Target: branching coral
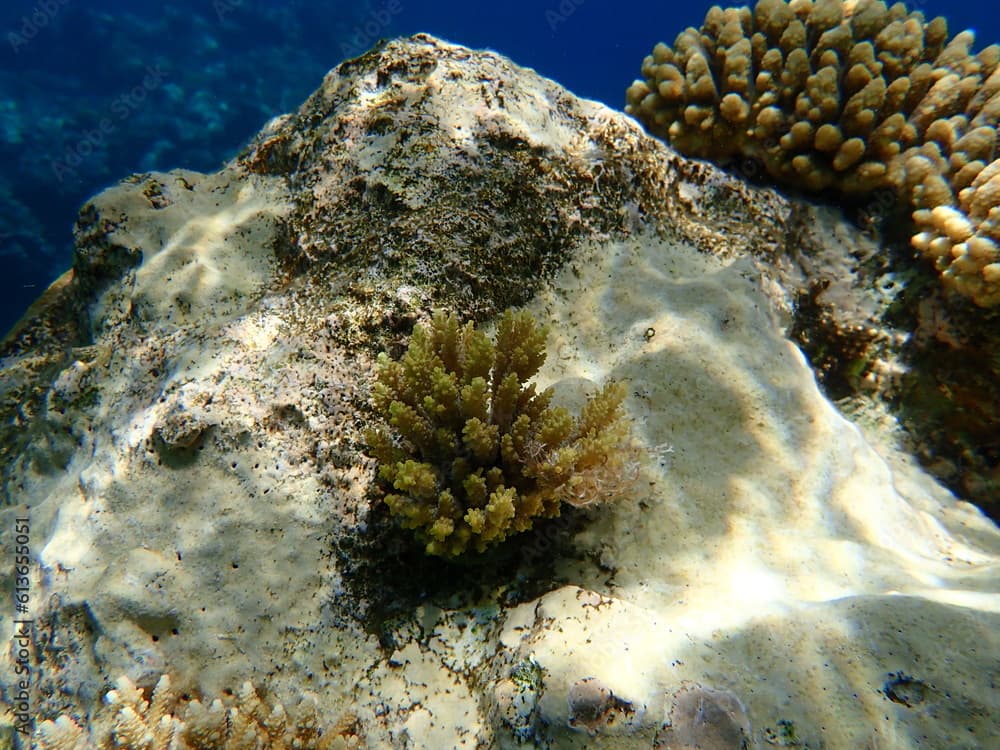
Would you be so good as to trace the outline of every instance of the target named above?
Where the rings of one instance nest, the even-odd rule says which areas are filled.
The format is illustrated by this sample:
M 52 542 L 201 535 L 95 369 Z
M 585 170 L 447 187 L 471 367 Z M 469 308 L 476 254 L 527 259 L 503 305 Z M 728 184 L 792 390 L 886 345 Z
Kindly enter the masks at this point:
M 172 687 L 169 676 L 163 674 L 149 698 L 128 677 L 122 676 L 105 697 L 105 703 L 85 728 L 66 715 L 40 723 L 35 732 L 33 746 L 39 750 L 89 750 L 94 747 L 109 750 L 283 750 L 294 748 L 317 750 L 344 750 L 361 747 L 360 740 L 345 722 L 324 730 L 320 727 L 315 703 L 304 701 L 289 715 L 281 704 L 263 701 L 248 681 L 226 703 L 219 699 L 206 703 L 181 696 Z
M 890 7 L 878 0 L 759 0 L 754 8 L 711 8 L 701 29 L 688 28 L 677 37 L 673 48 L 659 43 L 642 65 L 643 78 L 628 88 L 626 110 L 684 154 L 725 162 L 737 156 L 759 159 L 775 180 L 809 190 L 831 189 L 846 194 L 862 194 L 880 188 L 894 189 L 912 204 L 918 231 L 912 243 L 936 266 L 945 283 L 984 307 L 1000 303 L 1000 160 L 995 160 L 1000 112 L 1000 47 L 992 46 L 972 55 L 973 33 L 964 31 L 950 40 L 944 18 L 930 20 L 898 3 Z
M 404 527 L 415 530 L 429 554 L 452 558 L 472 548 L 480 552 L 513 534 L 530 529 L 536 518 L 558 516 L 562 501 L 577 506 L 613 497 L 623 489 L 633 457 L 629 428 L 621 409 L 625 391 L 621 384 L 609 384 L 589 400 L 575 419 L 565 408 L 550 406 L 552 391 L 538 393 L 529 381 L 544 363 L 546 332 L 528 313 L 507 311 L 500 320 L 494 344 L 470 322 L 462 326 L 455 315 L 435 314 L 429 324 L 416 327 L 404 356 L 396 362 L 381 354 L 373 396 L 376 408 L 386 416 L 387 425 L 367 431 L 370 453 L 379 460 L 379 477 L 386 487 L 385 502 Z

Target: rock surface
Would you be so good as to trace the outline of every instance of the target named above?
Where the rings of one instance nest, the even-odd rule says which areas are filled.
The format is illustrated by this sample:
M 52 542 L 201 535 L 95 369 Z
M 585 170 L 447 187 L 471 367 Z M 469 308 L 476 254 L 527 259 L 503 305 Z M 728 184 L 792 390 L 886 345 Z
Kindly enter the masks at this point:
M 1000 701 L 991 680 L 1000 666 L 1000 530 L 972 506 L 956 500 L 895 447 L 892 422 L 875 411 L 852 424 L 822 396 L 802 355 L 783 335 L 791 293 L 781 286 L 819 246 L 840 261 L 846 279 L 866 240 L 827 212 L 795 203 L 673 154 L 628 119 L 500 58 L 419 36 L 386 44 L 337 68 L 298 112 L 271 123 L 239 158 L 214 175 L 179 172 L 135 176 L 98 196 L 80 212 L 75 267 L 40 300 L 2 346 L 2 548 L 14 549 L 15 518 L 30 517 L 31 712 L 39 720 L 66 714 L 83 727 L 120 674 L 150 691 L 161 675 L 201 696 L 237 694 L 245 680 L 286 705 L 314 699 L 327 726 L 351 724 L 368 747 L 451 748 L 819 747 L 837 748 L 984 747 L 994 740 Z M 539 381 L 569 402 L 612 378 L 628 384 L 627 408 L 646 452 L 634 499 L 568 513 L 490 554 L 458 564 L 429 559 L 393 525 L 372 491 L 373 467 L 361 452 L 375 354 L 397 353 L 415 321 L 444 306 L 485 322 L 508 305 L 524 305 L 553 329 Z M 4 650 L 3 691 L 13 693 L 14 648 Z M 0 626 L 13 632 L 12 612 L 4 610 Z M 8 565 L 3 588 L 16 586 Z

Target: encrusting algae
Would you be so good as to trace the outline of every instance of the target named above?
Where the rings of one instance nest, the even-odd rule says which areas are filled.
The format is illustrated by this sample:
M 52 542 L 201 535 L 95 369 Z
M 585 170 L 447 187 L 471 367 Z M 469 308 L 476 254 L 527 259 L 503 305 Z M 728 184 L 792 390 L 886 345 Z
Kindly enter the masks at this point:
M 809 191 L 830 190 L 847 195 L 863 195 L 883 188 L 902 196 L 914 212 L 914 247 L 933 263 L 945 284 L 984 308 L 1000 304 L 1000 159 L 996 159 L 997 127 L 1000 116 L 1000 46 L 992 45 L 973 55 L 974 34 L 967 30 L 949 39 L 945 18 L 926 19 L 900 2 L 888 7 L 880 0 L 759 0 L 754 8 L 711 8 L 701 28 L 682 31 L 671 48 L 660 42 L 642 64 L 642 77 L 628 88 L 626 111 L 682 153 L 723 163 L 739 157 L 759 160 L 771 177 L 781 183 Z
M 470 322 L 462 325 L 454 314 L 436 313 L 428 324 L 416 326 L 404 356 L 396 362 L 381 354 L 373 395 L 376 409 L 385 416 L 386 426 L 368 430 L 369 453 L 379 460 L 379 478 L 386 488 L 385 503 L 405 528 L 414 529 L 429 554 L 451 558 L 473 549 L 479 553 L 515 534 L 530 529 L 536 519 L 558 516 L 562 502 L 578 506 L 616 497 L 623 490 L 634 461 L 629 428 L 622 406 L 625 390 L 621 384 L 609 383 L 588 401 L 576 418 L 563 408 L 550 406 L 552 390 L 538 393 L 529 381 L 545 361 L 546 332 L 528 313 L 507 311 L 498 322 L 495 344 Z

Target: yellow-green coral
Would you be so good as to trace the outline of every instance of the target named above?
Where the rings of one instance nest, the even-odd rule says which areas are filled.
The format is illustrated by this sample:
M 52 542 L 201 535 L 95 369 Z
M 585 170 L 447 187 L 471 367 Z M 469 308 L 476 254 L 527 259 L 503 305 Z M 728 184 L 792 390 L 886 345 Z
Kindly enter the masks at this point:
M 452 558 L 472 548 L 480 552 L 513 534 L 530 529 L 536 518 L 558 516 L 562 502 L 583 505 L 614 496 L 623 486 L 632 457 L 629 428 L 623 413 L 624 387 L 610 383 L 587 402 L 576 419 L 564 408 L 550 406 L 552 391 L 538 393 L 529 381 L 544 363 L 546 332 L 528 313 L 507 311 L 499 321 L 495 344 L 469 322 L 463 326 L 453 314 L 436 313 L 429 324 L 416 326 L 404 356 L 396 362 L 381 354 L 373 394 L 375 406 L 385 416 L 387 425 L 367 431 L 370 453 L 379 460 L 379 477 L 386 487 L 385 503 L 405 528 L 414 529 L 430 554 Z
M 1000 160 L 996 159 L 997 125 L 1000 114 L 1000 47 L 994 45 L 972 54 L 973 33 L 964 31 L 949 40 L 946 21 L 940 17 L 928 22 L 920 12 L 911 12 L 900 2 L 889 7 L 880 0 L 759 0 L 754 8 L 711 8 L 701 29 L 688 28 L 678 36 L 672 48 L 659 43 L 642 64 L 642 77 L 627 90 L 627 111 L 684 154 L 725 162 L 737 156 L 758 159 L 776 180 L 808 190 L 830 189 L 852 195 L 886 187 L 900 194 L 913 206 L 918 231 L 912 243 L 936 266 L 946 284 L 984 307 L 1000 303 Z

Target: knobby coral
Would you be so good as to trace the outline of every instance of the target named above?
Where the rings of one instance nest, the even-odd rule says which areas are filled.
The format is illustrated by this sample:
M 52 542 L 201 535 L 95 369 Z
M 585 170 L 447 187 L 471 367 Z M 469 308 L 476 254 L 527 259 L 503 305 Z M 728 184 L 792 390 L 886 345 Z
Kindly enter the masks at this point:
M 973 34 L 967 30 L 950 39 L 944 18 L 930 20 L 898 3 L 888 7 L 880 0 L 759 0 L 754 8 L 711 8 L 701 29 L 688 28 L 678 36 L 672 48 L 660 42 L 642 64 L 642 76 L 627 89 L 627 111 L 682 153 L 723 163 L 737 157 L 759 160 L 775 180 L 807 190 L 832 190 L 847 194 L 863 194 L 878 189 L 892 189 L 912 204 L 917 231 L 912 244 L 934 263 L 945 283 L 983 307 L 1000 303 L 1000 160 L 996 159 L 997 125 L 1000 114 L 1000 47 L 994 45 L 972 54 Z
M 529 381 L 544 363 L 546 332 L 528 313 L 507 311 L 498 322 L 495 344 L 470 322 L 462 325 L 454 314 L 436 313 L 428 324 L 416 326 L 404 356 L 396 362 L 381 354 L 373 393 L 375 406 L 388 423 L 367 432 L 370 453 L 379 461 L 379 477 L 386 487 L 385 503 L 405 528 L 414 529 L 430 555 L 456 557 L 471 548 L 480 552 L 513 534 L 530 529 L 537 518 L 558 516 L 562 501 L 577 506 L 617 496 L 624 488 L 634 461 L 629 428 L 623 413 L 624 386 L 612 382 L 587 401 L 575 419 L 565 408 L 551 406 L 552 390 L 539 393 Z

